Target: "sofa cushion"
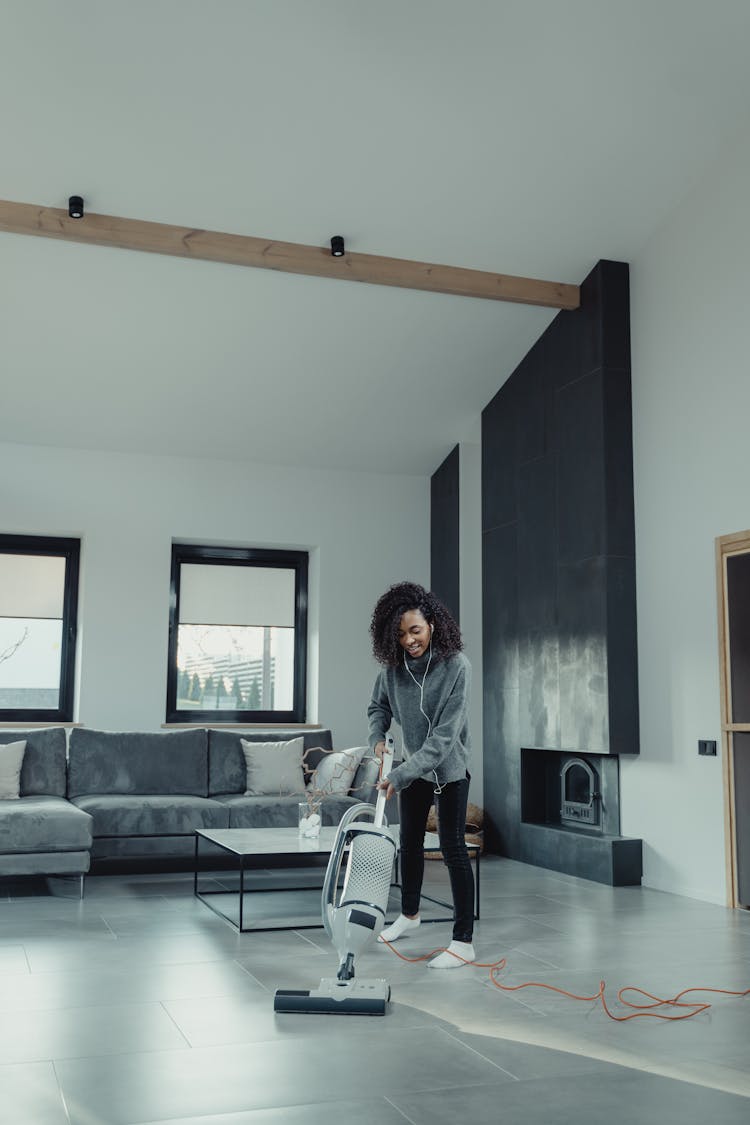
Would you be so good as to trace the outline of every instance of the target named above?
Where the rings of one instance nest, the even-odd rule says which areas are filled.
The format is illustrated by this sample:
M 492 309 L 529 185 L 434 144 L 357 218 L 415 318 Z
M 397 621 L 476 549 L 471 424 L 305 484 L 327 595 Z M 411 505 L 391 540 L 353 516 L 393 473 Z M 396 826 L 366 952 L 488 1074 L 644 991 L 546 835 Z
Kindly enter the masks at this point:
M 0 730 L 0 744 L 7 744 L 22 739 L 26 741 L 26 746 L 20 780 L 20 796 L 44 795 L 66 797 L 66 732 L 64 727 L 54 727 L 25 730 Z
M 361 760 L 353 778 L 349 793 L 359 801 L 374 803 L 378 794 L 375 788 L 379 775 L 379 761 L 371 755 L 366 754 Z
M 208 793 L 210 797 L 220 794 L 244 794 L 246 787 L 246 764 L 240 739 L 251 742 L 286 741 L 296 737 L 303 737 L 305 764 L 314 769 L 323 753 L 315 748 L 331 749 L 333 745 L 331 731 L 325 728 L 302 731 L 278 728 L 274 729 L 257 729 L 245 731 L 208 729 L 209 776 Z
M 205 728 L 159 733 L 129 732 L 107 732 L 76 727 L 71 733 L 69 752 L 68 797 L 97 794 L 165 795 L 171 794 L 207 796 L 207 734 Z
M 251 742 L 241 739 L 246 765 L 246 784 L 245 795 L 265 796 L 302 795 L 304 790 L 304 779 L 302 763 L 303 749 L 303 739 L 299 737 L 288 741 Z
M 63 798 L 43 795 L 27 797 L 0 805 L 0 853 L 26 853 L 52 851 L 72 851 L 90 848 L 92 840 L 92 818 Z
M 22 740 L 0 745 L 0 800 L 18 800 L 20 796 L 20 777 L 26 745 L 25 740 Z
M 296 796 L 287 796 L 281 797 L 233 795 L 215 798 L 228 809 L 230 828 L 298 827 L 300 797 Z M 345 810 L 358 802 L 351 796 L 325 798 L 321 804 L 322 824 L 328 826 L 337 826 Z
M 192 834 L 197 828 L 225 828 L 229 826 L 228 810 L 220 803 L 206 798 L 184 795 L 102 795 L 80 796 L 72 799 L 75 805 L 93 816 L 93 837 L 110 836 L 148 836 Z
M 356 772 L 362 758 L 367 751 L 369 747 L 361 746 L 333 752 L 323 756 L 310 780 L 309 788 L 322 795 L 348 795 Z

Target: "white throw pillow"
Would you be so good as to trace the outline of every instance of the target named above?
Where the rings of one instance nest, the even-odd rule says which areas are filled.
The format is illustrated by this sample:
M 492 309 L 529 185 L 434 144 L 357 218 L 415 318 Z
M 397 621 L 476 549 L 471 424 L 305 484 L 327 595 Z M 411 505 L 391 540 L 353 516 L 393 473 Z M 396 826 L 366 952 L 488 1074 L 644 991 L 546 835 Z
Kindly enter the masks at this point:
M 20 777 L 26 745 L 26 740 L 13 742 L 8 744 L 0 745 L 0 800 L 15 800 L 20 798 Z
M 245 796 L 276 796 L 291 795 L 297 793 L 304 795 L 304 777 L 302 765 L 304 739 L 300 737 L 288 741 L 264 742 L 251 742 L 244 739 L 240 739 L 246 763 L 246 785 Z
M 311 780 L 309 788 L 323 795 L 345 795 L 349 793 L 357 769 L 363 757 L 367 753 L 368 747 L 362 746 L 324 754 L 315 771 Z

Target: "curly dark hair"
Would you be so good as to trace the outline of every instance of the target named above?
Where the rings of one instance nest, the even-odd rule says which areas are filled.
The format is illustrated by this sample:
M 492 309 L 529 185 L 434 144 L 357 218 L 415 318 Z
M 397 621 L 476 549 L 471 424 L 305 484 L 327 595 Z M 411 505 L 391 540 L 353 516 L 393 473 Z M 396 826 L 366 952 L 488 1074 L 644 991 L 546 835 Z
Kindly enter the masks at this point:
M 443 659 L 462 650 L 463 644 L 459 628 L 449 611 L 433 593 L 416 583 L 405 581 L 391 586 L 378 600 L 374 608 L 370 625 L 373 653 L 377 661 L 384 665 L 397 666 L 402 661 L 403 651 L 398 639 L 399 626 L 403 614 L 412 610 L 419 610 L 427 621 L 434 626 L 432 642 L 433 659 Z

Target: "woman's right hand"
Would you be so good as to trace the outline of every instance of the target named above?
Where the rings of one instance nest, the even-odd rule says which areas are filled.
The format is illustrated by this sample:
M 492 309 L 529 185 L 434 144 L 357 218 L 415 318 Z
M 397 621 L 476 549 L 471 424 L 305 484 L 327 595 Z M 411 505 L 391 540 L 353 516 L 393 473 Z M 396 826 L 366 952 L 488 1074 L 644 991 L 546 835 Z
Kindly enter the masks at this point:
M 385 741 L 381 740 L 375 744 L 374 749 L 374 753 L 377 759 L 382 760 L 385 753 Z

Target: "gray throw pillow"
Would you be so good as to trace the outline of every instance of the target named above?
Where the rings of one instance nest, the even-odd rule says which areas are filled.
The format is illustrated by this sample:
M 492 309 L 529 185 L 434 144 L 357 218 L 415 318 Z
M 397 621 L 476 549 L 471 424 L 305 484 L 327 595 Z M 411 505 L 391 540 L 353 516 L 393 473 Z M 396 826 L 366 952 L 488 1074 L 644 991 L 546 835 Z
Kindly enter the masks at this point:
M 310 789 L 322 795 L 348 795 L 350 791 L 356 771 L 364 755 L 368 749 L 367 745 L 324 754 L 313 774 L 310 783 Z
M 304 794 L 304 778 L 302 762 L 304 742 L 303 738 L 299 737 L 288 741 L 262 742 L 251 742 L 240 739 L 246 763 L 246 785 L 245 796 L 276 796 Z
M 20 795 L 20 777 L 26 745 L 26 740 L 0 745 L 0 800 L 18 800 Z

